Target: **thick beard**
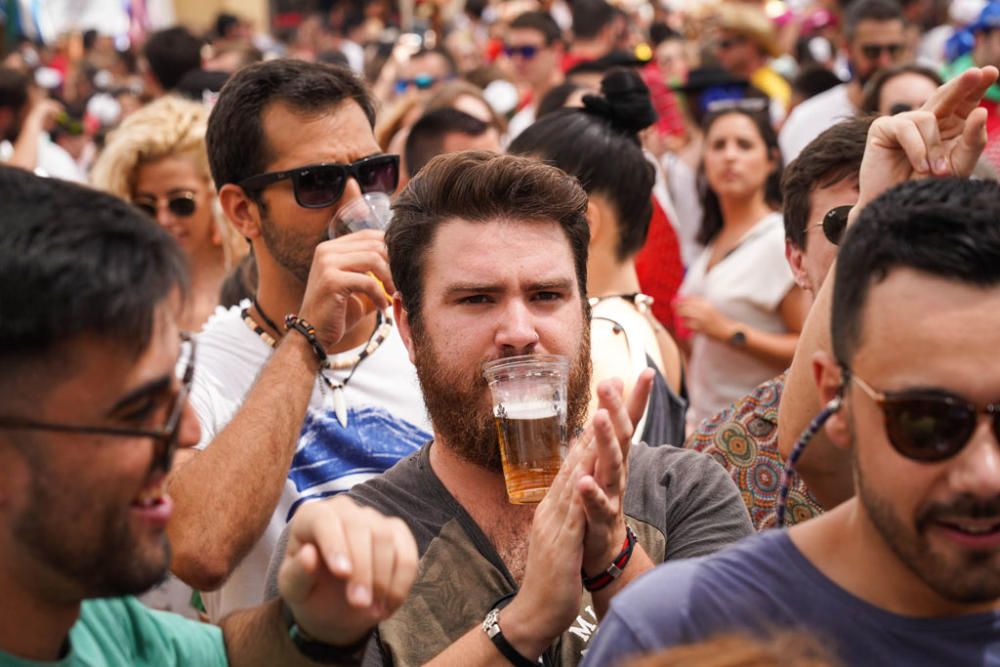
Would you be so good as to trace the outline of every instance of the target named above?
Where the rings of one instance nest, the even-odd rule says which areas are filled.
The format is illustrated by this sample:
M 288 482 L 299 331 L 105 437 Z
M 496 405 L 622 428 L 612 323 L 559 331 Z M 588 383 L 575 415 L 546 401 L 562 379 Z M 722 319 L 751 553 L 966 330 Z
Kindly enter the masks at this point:
M 963 604 L 975 604 L 993 601 L 1000 597 L 1000 554 L 993 552 L 943 552 L 934 548 L 926 537 L 926 530 L 937 517 L 950 515 L 980 518 L 990 518 L 1000 516 L 1000 496 L 986 502 L 969 496 L 962 496 L 947 505 L 935 504 L 922 507 L 912 525 L 903 520 L 893 508 L 892 503 L 883 498 L 868 484 L 857 459 L 853 419 L 851 424 L 852 458 L 859 499 L 866 513 L 882 539 L 900 561 L 935 593 L 946 600 Z
M 50 476 L 44 469 L 44 462 L 31 461 L 32 474 L 28 506 L 14 518 L 13 533 L 16 541 L 39 562 L 76 584 L 85 597 L 110 597 L 143 593 L 166 578 L 170 559 L 170 547 L 164 532 L 154 544 L 140 546 L 132 532 L 128 507 L 100 506 L 97 498 L 85 505 L 69 506 L 61 491 L 66 486 Z M 84 526 L 95 527 L 94 531 L 88 534 L 81 531 Z
M 413 323 L 414 360 L 426 407 L 435 431 L 453 452 L 464 460 L 493 472 L 502 472 L 500 448 L 488 386 L 478 363 L 474 368 L 450 370 L 425 335 L 420 325 Z M 567 432 L 572 436 L 583 426 L 590 400 L 591 363 L 589 326 L 583 326 L 583 338 L 576 358 L 571 360 L 567 391 Z
M 291 228 L 283 228 L 272 220 L 265 206 L 261 203 L 261 232 L 265 245 L 275 261 L 304 284 L 308 281 L 309 275 L 314 254 L 317 246 L 325 237 L 317 239 L 311 244 L 303 242 L 302 234 Z

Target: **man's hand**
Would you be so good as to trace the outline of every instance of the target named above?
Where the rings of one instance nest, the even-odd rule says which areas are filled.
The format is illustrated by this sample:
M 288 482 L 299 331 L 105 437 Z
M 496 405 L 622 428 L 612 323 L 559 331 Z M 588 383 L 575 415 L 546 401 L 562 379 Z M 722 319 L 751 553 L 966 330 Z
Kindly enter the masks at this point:
M 580 573 L 585 525 L 583 503 L 577 488 L 583 473 L 580 464 L 587 452 L 581 447 L 574 447 L 570 451 L 545 497 L 537 507 L 533 518 L 525 574 L 521 588 L 511 603 L 501 611 L 499 622 L 507 640 L 525 657 L 535 660 L 578 616 L 582 594 Z
M 392 303 L 387 295 L 395 291 L 389 267 L 383 231 L 365 230 L 320 243 L 316 249 L 299 315 L 316 329 L 319 341 L 327 351 L 338 343 L 352 324 L 365 314 L 366 308 L 361 295 L 365 296 L 380 309 L 386 308 Z
M 291 525 L 287 551 L 278 576 L 279 591 L 300 627 L 313 638 L 329 644 L 345 646 L 355 643 L 373 629 L 376 624 L 392 615 L 405 599 L 416 577 L 418 557 L 415 541 L 406 524 L 396 518 L 387 518 L 373 509 L 361 507 L 348 497 L 341 495 L 332 499 L 305 504 L 297 513 Z
M 998 79 L 998 70 L 993 67 L 971 69 L 937 89 L 920 109 L 875 120 L 869 132 L 860 174 L 860 195 L 856 212 L 883 192 L 907 180 L 932 176 L 950 176 L 967 177 L 972 171 L 986 143 L 987 110 L 978 106 L 985 92 Z
M 587 520 L 582 563 L 583 572 L 588 576 L 598 575 L 610 565 L 621 549 L 626 534 L 623 506 L 628 474 L 628 455 L 635 426 L 642 417 L 653 382 L 654 372 L 648 368 L 639 377 L 627 405 L 623 399 L 622 382 L 617 378 L 600 382 L 597 391 L 600 408 L 574 448 L 584 450 L 581 466 L 584 473 L 578 484 Z

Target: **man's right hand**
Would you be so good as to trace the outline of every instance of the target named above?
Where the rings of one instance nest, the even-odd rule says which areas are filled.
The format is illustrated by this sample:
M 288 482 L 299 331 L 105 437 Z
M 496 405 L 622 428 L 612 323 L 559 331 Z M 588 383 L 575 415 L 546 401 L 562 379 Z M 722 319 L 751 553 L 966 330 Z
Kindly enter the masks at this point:
M 379 309 L 386 309 L 392 303 L 386 294 L 392 294 L 395 290 L 388 264 L 387 250 L 384 241 L 384 231 L 364 230 L 321 243 L 316 248 L 299 316 L 315 327 L 319 341 L 327 351 L 333 348 L 343 337 L 346 332 L 367 311 L 363 297 L 367 297 Z

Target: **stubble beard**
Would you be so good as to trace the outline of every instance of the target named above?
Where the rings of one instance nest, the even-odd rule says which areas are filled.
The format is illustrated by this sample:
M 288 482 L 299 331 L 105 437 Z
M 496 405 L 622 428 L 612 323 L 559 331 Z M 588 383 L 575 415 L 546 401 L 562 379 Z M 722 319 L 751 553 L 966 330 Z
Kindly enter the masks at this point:
M 1000 496 L 986 502 L 967 496 L 962 496 L 948 504 L 929 504 L 922 506 L 911 524 L 900 517 L 889 501 L 879 495 L 869 484 L 858 463 L 856 430 L 851 416 L 850 421 L 851 455 L 859 500 L 870 521 L 897 559 L 937 595 L 946 600 L 963 604 L 979 604 L 993 601 L 1000 597 L 1000 553 L 963 551 L 948 553 L 934 548 L 925 533 L 938 517 L 950 515 L 983 518 L 1000 516 Z
M 499 439 L 494 419 L 489 389 L 479 363 L 472 369 L 449 369 L 426 335 L 421 325 L 411 322 L 413 333 L 414 361 L 426 408 L 436 433 L 450 450 L 464 460 L 492 472 L 502 473 Z M 585 419 L 590 399 L 591 364 L 589 326 L 585 325 L 578 353 L 571 361 L 567 389 L 567 431 L 571 436 L 581 428 Z
M 311 243 L 305 240 L 302 233 L 297 231 L 293 228 L 286 228 L 279 225 L 271 218 L 266 206 L 260 202 L 259 206 L 261 213 L 261 234 L 267 250 L 279 265 L 304 284 L 307 283 L 316 248 L 326 237 L 320 238 Z

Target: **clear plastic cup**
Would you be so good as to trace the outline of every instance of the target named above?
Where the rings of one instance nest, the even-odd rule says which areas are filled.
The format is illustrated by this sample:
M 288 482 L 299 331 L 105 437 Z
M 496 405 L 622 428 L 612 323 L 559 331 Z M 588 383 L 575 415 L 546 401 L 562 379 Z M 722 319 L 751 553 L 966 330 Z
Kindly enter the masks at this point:
M 524 355 L 496 360 L 484 365 L 483 372 L 492 393 L 494 416 L 499 438 L 502 464 L 509 501 L 515 504 L 534 504 L 543 500 L 567 453 L 567 391 L 569 357 L 555 355 Z
M 328 227 L 328 236 L 332 239 L 351 233 L 367 229 L 385 230 L 392 218 L 391 201 L 389 194 L 381 192 L 370 192 L 342 206 L 331 221 Z

